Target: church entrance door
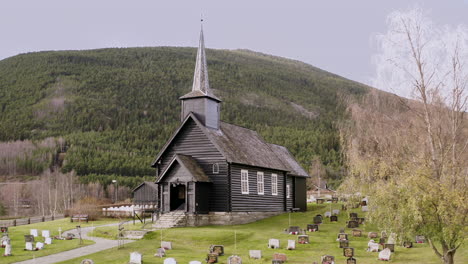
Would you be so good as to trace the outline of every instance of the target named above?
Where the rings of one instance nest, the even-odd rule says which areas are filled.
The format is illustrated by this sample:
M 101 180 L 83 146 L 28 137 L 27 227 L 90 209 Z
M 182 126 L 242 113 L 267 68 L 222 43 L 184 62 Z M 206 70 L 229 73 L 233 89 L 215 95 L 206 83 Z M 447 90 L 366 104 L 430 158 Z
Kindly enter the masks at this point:
M 186 188 L 185 184 L 178 184 L 176 185 L 170 184 L 170 211 L 177 210 L 185 210 L 186 194 Z

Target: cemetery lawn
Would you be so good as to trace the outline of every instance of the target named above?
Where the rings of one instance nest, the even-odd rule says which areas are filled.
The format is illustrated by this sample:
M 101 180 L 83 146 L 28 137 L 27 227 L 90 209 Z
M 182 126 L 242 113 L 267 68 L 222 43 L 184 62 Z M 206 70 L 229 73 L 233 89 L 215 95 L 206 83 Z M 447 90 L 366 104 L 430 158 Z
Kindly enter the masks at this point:
M 310 237 L 310 244 L 297 244 L 297 236 L 285 234 L 284 229 L 288 227 L 288 213 L 245 225 L 193 227 L 167 229 L 162 231 L 162 239 L 173 243 L 173 250 L 167 250 L 167 257 L 174 257 L 178 263 L 187 263 L 192 260 L 204 261 L 210 245 L 225 245 L 225 255 L 219 258 L 219 263 L 226 263 L 229 256 L 236 254 L 241 256 L 243 264 L 250 264 L 271 263 L 273 253 L 285 253 L 288 259 L 287 263 L 311 263 L 316 260 L 320 264 L 320 256 L 327 254 L 335 256 L 335 263 L 346 263 L 346 259 L 343 255 L 343 251 L 336 240 L 340 228 L 344 227 L 350 212 L 357 212 L 360 218 L 366 214 L 356 209 L 351 211 L 342 211 L 339 216 L 339 223 L 330 223 L 328 218 L 325 218 L 319 232 L 312 233 L 306 232 Z M 149 233 L 141 240 L 126 245 L 121 249 L 115 248 L 59 263 L 75 264 L 86 258 L 90 258 L 96 263 L 115 263 L 121 264 L 128 263 L 130 253 L 136 251 L 143 254 L 143 263 L 163 263 L 164 258 L 154 257 L 161 240 L 161 231 L 154 231 Z M 389 263 L 405 264 L 409 263 L 426 264 L 440 264 L 441 262 L 435 255 L 427 244 L 414 244 L 413 248 L 407 249 L 397 245 Z M 355 249 L 355 258 L 359 264 L 366 264 L 387 263 L 377 260 L 378 253 L 366 251 L 368 239 L 367 232 L 372 231 L 381 231 L 371 225 L 365 224 L 359 227 L 363 232 L 363 237 L 352 237 L 350 228 L 345 228 L 345 232 L 349 234 L 350 246 Z M 311 224 L 314 215 L 330 210 L 330 204 L 318 205 L 309 205 L 309 211 L 302 213 L 291 213 L 291 225 L 305 228 L 307 224 Z M 455 263 L 468 263 L 468 251 L 466 245 L 457 251 L 455 258 Z M 280 249 L 267 249 L 267 243 L 270 238 L 280 239 Z M 262 250 L 263 259 L 259 260 L 249 259 L 249 250 Z M 288 239 L 296 239 L 296 250 L 289 251 L 285 249 Z M 341 209 L 341 204 L 332 204 L 332 209 Z M 237 236 L 237 251 L 234 242 L 234 231 Z M 115 232 L 105 228 L 102 232 Z M 113 233 L 109 233 L 109 238 L 113 236 Z
M 87 227 L 108 224 L 115 223 L 121 221 L 117 219 L 105 219 L 94 221 L 89 221 L 89 223 L 83 222 L 70 222 L 70 217 L 58 220 L 32 224 L 13 227 L 9 227 L 9 235 L 11 239 L 12 251 L 13 256 L 7 257 L 0 256 L 0 263 L 11 263 L 31 259 L 77 248 L 94 244 L 94 241 L 88 240 L 83 240 L 83 244 L 79 245 L 79 239 L 67 240 L 53 240 L 52 245 L 45 245 L 43 250 L 35 251 L 25 251 L 25 242 L 24 235 L 30 235 L 30 229 L 38 229 L 39 236 L 35 238 L 35 242 L 44 242 L 44 238 L 40 236 L 42 230 L 49 230 L 51 237 L 58 236 L 58 228 L 62 228 L 62 234 L 66 233 L 66 230 L 70 230 L 76 228 L 77 225 L 81 225 L 82 228 Z M 0 249 L 0 255 L 4 255 L 4 249 Z

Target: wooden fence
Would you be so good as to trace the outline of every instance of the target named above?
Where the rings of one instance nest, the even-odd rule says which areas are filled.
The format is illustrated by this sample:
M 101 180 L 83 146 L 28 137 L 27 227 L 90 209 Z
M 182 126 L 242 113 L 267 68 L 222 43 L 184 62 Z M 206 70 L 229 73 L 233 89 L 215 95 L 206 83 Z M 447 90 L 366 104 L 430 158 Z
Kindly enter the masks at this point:
M 0 220 L 0 226 L 5 226 L 7 227 L 24 225 L 49 221 L 51 221 L 64 218 L 64 214 L 58 214 L 60 215 L 50 216 L 40 216 L 24 218 L 15 219 L 7 220 Z

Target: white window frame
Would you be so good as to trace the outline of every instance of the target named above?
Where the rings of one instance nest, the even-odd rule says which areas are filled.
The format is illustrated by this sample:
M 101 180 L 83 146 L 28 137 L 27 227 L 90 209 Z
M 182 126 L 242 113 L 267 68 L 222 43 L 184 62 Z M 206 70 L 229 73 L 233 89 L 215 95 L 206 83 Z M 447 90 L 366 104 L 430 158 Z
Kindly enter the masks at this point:
M 290 198 L 290 186 L 288 183 L 286 186 L 286 198 Z
M 264 195 L 264 173 L 260 171 L 258 171 L 257 174 L 257 191 L 258 195 Z
M 218 163 L 214 163 L 212 168 L 213 172 L 213 174 L 219 174 L 219 164 Z
M 272 195 L 276 196 L 277 194 L 278 196 L 278 175 L 274 173 L 271 176 L 271 189 Z
M 249 194 L 249 177 L 248 170 L 241 169 L 241 193 L 244 194 Z

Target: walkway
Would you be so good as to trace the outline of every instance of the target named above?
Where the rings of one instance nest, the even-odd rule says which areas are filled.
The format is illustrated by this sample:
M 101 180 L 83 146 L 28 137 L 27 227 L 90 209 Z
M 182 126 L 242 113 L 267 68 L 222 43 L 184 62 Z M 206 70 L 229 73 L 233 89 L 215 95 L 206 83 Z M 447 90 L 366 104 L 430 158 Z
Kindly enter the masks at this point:
M 81 229 L 82 238 L 87 240 L 91 240 L 95 242 L 95 244 L 66 251 L 61 252 L 59 253 L 41 257 L 34 259 L 18 262 L 15 264 L 35 264 L 39 263 L 44 264 L 48 264 L 55 263 L 75 258 L 84 256 L 101 251 L 115 247 L 118 245 L 118 241 L 95 237 L 87 236 L 88 232 L 92 231 L 95 227 L 87 227 Z M 74 233 L 76 238 L 78 238 L 78 234 L 76 228 L 65 233 Z M 118 222 L 113 224 L 110 224 L 98 226 L 96 227 L 109 226 L 117 226 Z M 136 240 L 124 240 L 124 244 L 130 243 Z

